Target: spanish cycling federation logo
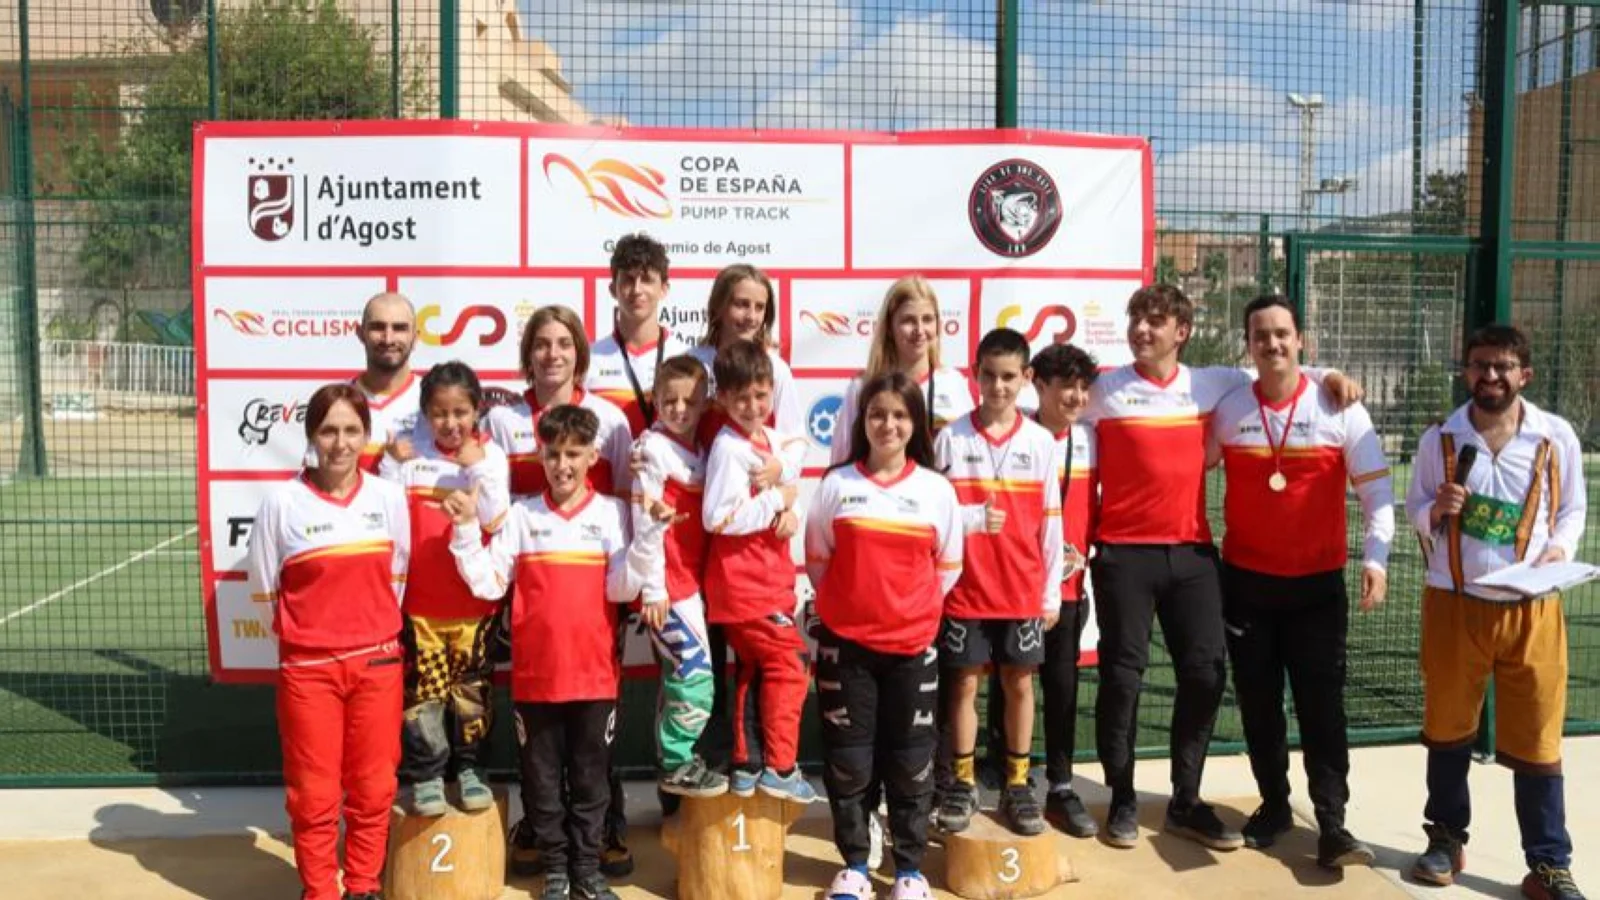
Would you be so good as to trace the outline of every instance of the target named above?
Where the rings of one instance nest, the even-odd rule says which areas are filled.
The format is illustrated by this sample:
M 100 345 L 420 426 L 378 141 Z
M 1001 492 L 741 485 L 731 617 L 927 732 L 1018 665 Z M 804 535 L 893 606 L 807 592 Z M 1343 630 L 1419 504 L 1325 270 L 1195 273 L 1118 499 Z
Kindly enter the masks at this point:
M 997 163 L 986 170 L 976 181 L 969 196 L 968 208 L 970 222 L 977 237 L 992 252 L 1008 258 L 1028 257 L 1044 248 L 1054 236 L 1062 220 L 1062 205 L 1055 181 L 1043 168 L 1032 162 L 1016 158 Z
M 248 159 L 248 163 L 254 170 L 248 177 L 247 215 L 249 228 L 260 240 L 279 242 L 292 232 L 296 220 L 294 175 L 286 170 L 294 163 L 293 158 L 278 159 L 273 157 Z
M 554 185 L 561 172 L 566 174 L 560 180 L 571 180 L 584 193 L 595 211 L 602 208 L 622 217 L 645 219 L 670 219 L 673 215 L 672 205 L 666 191 L 666 176 L 653 167 L 608 158 L 597 160 L 584 169 L 567 157 L 554 153 L 547 153 L 541 161 L 546 180 Z

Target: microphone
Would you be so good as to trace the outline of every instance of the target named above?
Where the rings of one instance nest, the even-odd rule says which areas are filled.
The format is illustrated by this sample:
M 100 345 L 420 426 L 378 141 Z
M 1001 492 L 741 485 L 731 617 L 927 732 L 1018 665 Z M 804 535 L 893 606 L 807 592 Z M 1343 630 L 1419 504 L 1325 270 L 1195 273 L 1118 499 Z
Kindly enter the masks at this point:
M 1464 487 L 1470 472 L 1478 456 L 1478 449 L 1475 444 L 1467 443 L 1459 450 L 1453 481 L 1455 485 Z M 1446 515 L 1441 521 L 1448 522 L 1451 517 Z

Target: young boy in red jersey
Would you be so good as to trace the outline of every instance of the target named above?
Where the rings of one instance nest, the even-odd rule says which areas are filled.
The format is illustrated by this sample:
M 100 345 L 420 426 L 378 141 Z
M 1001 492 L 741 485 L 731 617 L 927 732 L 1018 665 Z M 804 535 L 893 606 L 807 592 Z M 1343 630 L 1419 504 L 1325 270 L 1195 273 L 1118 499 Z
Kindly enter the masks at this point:
M 796 605 L 794 566 L 789 541 L 800 529 L 795 482 L 758 490 L 752 482 L 752 470 L 803 445 L 803 439 L 781 436 L 764 425 L 773 405 L 773 366 L 765 348 L 751 341 L 736 341 L 718 353 L 713 372 L 719 404 L 729 419 L 716 434 L 707 462 L 702 521 L 710 537 L 705 583 L 708 622 L 724 626 L 728 642 L 738 656 L 738 677 L 734 708 L 733 793 L 749 797 L 757 788 L 770 795 L 806 804 L 818 796 L 796 766 L 799 724 L 808 689 L 808 665 L 805 645 L 793 616 Z M 752 684 L 759 679 L 759 729 L 766 766 L 759 775 L 752 771 L 746 734 L 747 700 Z
M 546 491 L 514 502 L 502 527 L 485 547 L 476 517 L 476 492 L 453 494 L 444 502 L 457 526 L 451 545 L 461 575 L 479 599 L 497 601 L 514 584 L 511 602 L 512 691 L 526 821 L 546 874 L 541 900 L 617 900 L 598 868 L 609 793 L 607 776 L 615 725 L 620 663 L 613 649 L 619 608 L 636 597 L 645 584 L 643 559 L 660 552 L 661 524 L 646 521 L 631 548 L 627 511 L 621 500 L 601 494 L 587 484 L 590 469 L 597 461 L 598 417 L 589 409 L 565 404 L 544 412 L 537 427 Z
M 1029 347 L 1023 334 L 1003 327 L 987 333 L 978 346 L 977 361 L 980 402 L 978 409 L 941 430 L 935 444 L 936 461 L 950 479 L 966 512 L 965 569 L 947 600 L 939 647 L 944 677 L 950 682 L 949 731 L 955 775 L 938 808 L 938 825 L 949 833 L 966 830 L 977 807 L 974 755 L 978 728 L 975 700 L 983 666 L 998 666 L 1006 703 L 1006 779 L 999 809 L 1013 831 L 1025 835 L 1041 834 L 1046 823 L 1029 781 L 1034 710 L 1032 675 L 1045 658 L 1044 635 L 1060 618 L 1062 578 L 1061 476 L 1056 463 L 1056 441 L 1047 429 L 1019 413 L 1016 400 L 1030 378 Z

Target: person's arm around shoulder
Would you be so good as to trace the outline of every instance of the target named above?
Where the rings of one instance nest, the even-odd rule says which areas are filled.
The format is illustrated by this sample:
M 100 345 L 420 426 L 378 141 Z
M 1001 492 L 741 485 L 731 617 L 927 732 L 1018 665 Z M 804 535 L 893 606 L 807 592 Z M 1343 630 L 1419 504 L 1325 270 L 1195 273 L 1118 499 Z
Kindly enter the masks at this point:
M 746 454 L 741 454 L 738 442 L 725 431 L 714 440 L 707 462 L 702 512 L 703 526 L 708 534 L 742 535 L 759 533 L 771 527 L 775 518 L 792 502 L 796 489 L 792 484 L 783 488 L 770 487 L 750 497 L 750 477 Z
M 509 461 L 504 451 L 493 442 L 479 443 L 475 436 L 468 436 L 458 456 L 470 485 L 479 487 L 477 518 L 485 532 L 492 534 L 500 530 L 511 503 L 509 484 Z
M 511 507 L 504 519 L 504 524 L 485 545 L 477 516 L 480 488 L 474 484 L 468 492 L 454 492 L 445 498 L 442 505 L 454 524 L 450 546 L 459 575 L 475 597 L 490 602 L 499 601 L 504 595 L 513 575 L 522 535 L 527 529 L 524 521 L 525 507 L 519 504 Z

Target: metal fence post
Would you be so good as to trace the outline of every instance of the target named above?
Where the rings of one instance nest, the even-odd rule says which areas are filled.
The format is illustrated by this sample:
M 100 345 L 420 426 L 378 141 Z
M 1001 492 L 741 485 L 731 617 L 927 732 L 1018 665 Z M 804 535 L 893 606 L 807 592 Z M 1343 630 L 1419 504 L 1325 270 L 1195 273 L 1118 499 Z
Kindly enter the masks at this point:
M 1018 123 L 1019 33 L 1019 0 L 996 0 L 997 20 L 997 71 L 996 128 L 1016 128 Z
M 457 0 L 440 0 L 440 118 L 453 119 L 459 117 L 459 10 Z
M 1271 214 L 1262 214 L 1259 219 L 1258 274 L 1258 290 L 1262 295 L 1287 290 L 1287 285 L 1274 286 L 1273 277 L 1273 258 L 1271 242 Z
M 24 408 L 24 433 L 19 464 L 20 474 L 42 477 L 49 475 L 44 433 L 42 369 L 36 264 L 36 213 L 34 201 L 33 168 L 29 0 L 18 0 L 20 95 L 15 125 L 14 172 L 19 215 L 18 230 L 18 354 L 21 362 L 22 382 L 19 386 Z
M 220 41 L 217 23 L 217 7 L 216 0 L 207 0 L 206 19 L 208 94 L 208 117 L 214 121 L 220 119 Z

